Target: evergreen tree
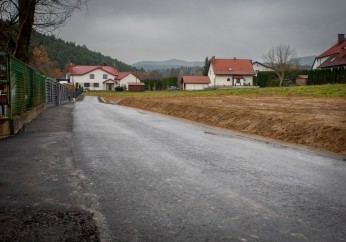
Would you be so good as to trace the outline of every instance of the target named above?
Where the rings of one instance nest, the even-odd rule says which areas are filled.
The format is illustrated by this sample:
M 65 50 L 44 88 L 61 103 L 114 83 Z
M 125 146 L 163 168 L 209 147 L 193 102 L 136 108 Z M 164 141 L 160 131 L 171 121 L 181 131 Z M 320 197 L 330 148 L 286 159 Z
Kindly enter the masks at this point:
M 203 71 L 203 76 L 208 76 L 208 73 L 211 61 L 207 58 L 209 57 L 206 57 L 204 62 Z

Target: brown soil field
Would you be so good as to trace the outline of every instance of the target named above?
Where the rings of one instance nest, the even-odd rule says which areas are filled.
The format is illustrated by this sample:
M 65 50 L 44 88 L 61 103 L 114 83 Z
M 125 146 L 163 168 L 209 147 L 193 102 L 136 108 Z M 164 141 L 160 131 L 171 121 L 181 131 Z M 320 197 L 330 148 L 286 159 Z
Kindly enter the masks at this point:
M 237 131 L 276 139 L 292 143 L 301 144 L 346 155 L 346 98 L 293 97 L 248 95 L 224 95 L 220 96 L 202 96 L 168 97 L 122 97 L 108 96 L 102 97 L 107 103 L 118 104 L 147 110 L 177 117 L 219 127 Z

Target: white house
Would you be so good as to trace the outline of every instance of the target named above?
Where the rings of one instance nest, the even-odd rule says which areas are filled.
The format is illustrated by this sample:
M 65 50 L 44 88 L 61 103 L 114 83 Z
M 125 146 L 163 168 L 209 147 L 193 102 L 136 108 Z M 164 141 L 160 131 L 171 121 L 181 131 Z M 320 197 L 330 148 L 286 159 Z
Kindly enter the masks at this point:
M 115 67 L 107 66 L 83 66 L 70 66 L 70 81 L 76 86 L 77 84 L 83 87 L 88 90 L 113 90 L 116 84 L 116 80 L 115 80 L 118 75 L 118 71 Z
M 107 90 L 114 91 L 116 86 L 124 86 L 128 90 L 128 82 L 141 82 L 136 76 L 129 72 L 119 72 L 115 67 L 107 66 L 84 66 L 80 65 L 78 66 L 71 66 L 70 71 L 70 82 L 76 86 L 77 84 L 88 90 Z
M 251 60 L 247 59 L 239 59 L 235 58 L 231 59 L 217 59 L 214 57 L 212 57 L 208 73 L 208 76 L 184 76 L 180 79 L 184 90 L 202 90 L 209 87 L 222 88 L 222 87 L 249 86 L 253 86 L 253 77 L 255 74 Z
M 117 83 L 119 86 L 126 87 L 126 90 L 129 90 L 129 83 L 133 84 L 134 83 L 140 83 L 140 79 L 137 76 L 130 72 L 119 72 L 117 77 L 116 80 L 119 83 Z
M 262 63 L 255 61 L 256 62 L 252 62 L 252 65 L 254 70 L 256 74 L 256 77 L 258 72 L 267 71 L 274 71 L 274 69 Z
M 235 58 L 231 59 L 217 59 L 214 57 L 212 57 L 211 62 L 209 69 L 208 75 L 210 80 L 209 86 L 216 87 L 221 87 L 244 86 L 253 86 L 253 77 L 255 74 L 252 64 L 251 60 L 247 59 L 239 59 Z
M 312 69 L 316 69 L 329 68 L 339 67 L 343 66 L 346 67 L 346 39 L 344 34 L 338 34 L 338 40 L 336 44 L 335 44 L 331 47 L 315 58 L 315 60 L 313 64 Z

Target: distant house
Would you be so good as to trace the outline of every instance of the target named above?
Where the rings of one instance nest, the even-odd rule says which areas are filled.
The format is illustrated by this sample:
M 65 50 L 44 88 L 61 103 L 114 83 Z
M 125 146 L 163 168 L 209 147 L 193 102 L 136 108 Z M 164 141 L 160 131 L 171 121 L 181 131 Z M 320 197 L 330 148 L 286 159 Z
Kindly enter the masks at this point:
M 209 87 L 222 88 L 222 87 L 247 86 L 253 86 L 253 77 L 255 74 L 252 64 L 251 60 L 247 59 L 239 59 L 235 58 L 231 59 L 217 59 L 214 57 L 212 57 L 208 73 L 208 76 L 183 76 L 180 81 L 183 87 L 183 90 L 202 90 Z
M 185 90 L 202 90 L 208 87 L 210 83 L 210 80 L 208 76 L 182 76 L 180 81 L 182 85 L 182 89 Z
M 76 86 L 77 84 L 82 87 L 88 90 L 109 90 L 114 91 L 116 86 L 124 86 L 128 90 L 128 82 L 140 82 L 140 80 L 130 72 L 119 72 L 115 67 L 107 66 L 88 66 L 78 65 L 76 66 L 71 66 L 69 76 L 70 74 L 70 82 Z
M 116 78 L 117 83 L 119 86 L 126 87 L 126 90 L 129 90 L 129 83 L 141 83 L 138 77 L 132 73 L 130 72 L 118 72 L 118 74 Z
M 257 61 L 253 62 L 252 61 L 252 65 L 254 70 L 256 74 L 255 73 L 256 77 L 258 72 L 267 71 L 274 71 L 274 69 L 264 64 Z
M 337 43 L 325 51 L 317 57 L 316 57 L 312 67 L 312 69 L 313 69 L 333 68 L 342 66 L 346 67 L 346 41 L 345 34 L 338 34 L 338 39 Z
M 115 80 L 118 75 L 118 71 L 115 67 L 107 66 L 86 66 L 79 65 L 75 66 L 70 66 L 70 80 L 75 86 L 78 85 L 83 87 L 88 90 L 114 90 L 115 84 L 116 86 L 117 81 Z
M 247 59 L 239 59 L 235 58 L 231 59 L 217 59 L 214 57 L 212 57 L 208 75 L 211 82 L 208 86 L 219 87 L 246 86 L 253 86 L 253 77 L 255 74 L 252 64 L 251 60 Z

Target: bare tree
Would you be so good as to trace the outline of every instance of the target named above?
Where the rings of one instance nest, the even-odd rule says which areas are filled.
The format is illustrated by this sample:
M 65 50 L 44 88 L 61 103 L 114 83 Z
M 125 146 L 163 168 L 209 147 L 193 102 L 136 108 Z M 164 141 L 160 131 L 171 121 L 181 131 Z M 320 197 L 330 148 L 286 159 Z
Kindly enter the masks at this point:
M 297 68 L 298 64 L 299 65 L 295 49 L 290 47 L 290 45 L 280 44 L 280 45 L 273 47 L 266 53 L 262 57 L 264 62 L 269 66 L 274 69 L 274 70 L 278 77 L 280 82 L 280 86 L 282 86 L 285 75 L 285 72 L 291 69 Z
M 63 25 L 68 18 L 72 16 L 73 12 L 77 9 L 80 9 L 85 6 L 88 0 L 0 0 L 0 15 L 1 19 L 0 23 L 1 41 L 1 45 L 8 48 L 6 49 L 19 59 L 25 62 L 28 62 L 29 56 L 29 47 L 32 30 L 35 29 L 40 31 L 45 30 L 51 31 Z

